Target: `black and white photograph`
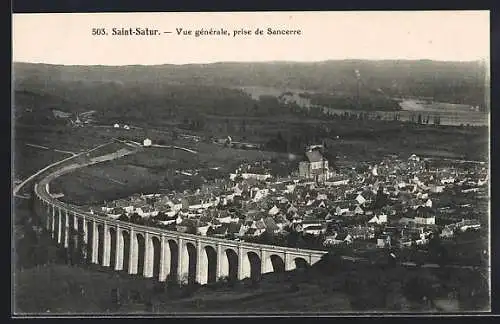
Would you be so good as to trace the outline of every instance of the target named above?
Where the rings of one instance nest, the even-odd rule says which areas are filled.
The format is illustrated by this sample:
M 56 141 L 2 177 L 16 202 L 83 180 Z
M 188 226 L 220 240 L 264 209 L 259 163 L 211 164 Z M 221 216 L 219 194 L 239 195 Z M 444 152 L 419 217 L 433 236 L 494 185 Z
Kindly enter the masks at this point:
M 22 317 L 237 316 L 320 316 L 412 314 L 426 316 L 453 314 L 486 314 L 491 312 L 490 175 L 490 12 L 486 10 L 439 11 L 351 11 L 16 13 L 12 14 L 11 239 L 11 314 Z

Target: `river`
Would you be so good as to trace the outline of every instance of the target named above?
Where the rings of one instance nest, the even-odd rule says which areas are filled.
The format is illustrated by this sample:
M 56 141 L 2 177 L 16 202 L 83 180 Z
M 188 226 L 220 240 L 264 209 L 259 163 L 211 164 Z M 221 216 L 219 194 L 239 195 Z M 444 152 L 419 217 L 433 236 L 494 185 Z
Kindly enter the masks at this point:
M 368 112 L 370 118 L 376 118 L 378 114 L 383 120 L 393 120 L 395 112 L 399 115 L 399 121 L 405 121 L 418 120 L 419 113 L 423 120 L 429 118 L 429 124 L 433 124 L 434 118 L 439 116 L 441 125 L 450 125 L 457 126 L 462 125 L 481 126 L 485 126 L 489 125 L 489 113 L 482 112 L 478 111 L 469 105 L 438 102 L 407 98 L 393 98 L 398 101 L 402 110 L 396 112 L 390 111 L 372 111 Z M 244 87 L 234 87 L 247 93 L 255 100 L 259 100 L 260 96 L 274 96 L 280 98 L 281 101 L 290 103 L 292 102 L 303 108 L 307 109 L 311 107 L 322 108 L 325 113 L 337 114 L 352 113 L 358 114 L 362 111 L 356 110 L 348 110 L 331 108 L 313 105 L 309 99 L 298 95 L 303 92 L 312 92 L 298 89 L 280 89 L 268 87 L 252 86 L 246 86 Z
M 390 111 L 372 111 L 368 112 L 370 117 L 375 119 L 378 114 L 383 120 L 393 120 L 395 114 L 399 115 L 399 120 L 404 121 L 417 121 L 420 114 L 423 120 L 429 119 L 429 124 L 433 124 L 435 117 L 440 117 L 440 125 L 448 125 L 457 126 L 461 125 L 482 126 L 487 126 L 489 123 L 489 113 L 482 112 L 474 110 L 470 106 L 464 105 L 445 103 L 433 102 L 427 103 L 422 101 L 411 99 L 405 99 L 399 102 L 402 110 L 396 112 Z M 346 112 L 359 114 L 360 111 L 354 110 L 342 110 L 331 108 L 323 107 L 324 113 L 341 114 Z

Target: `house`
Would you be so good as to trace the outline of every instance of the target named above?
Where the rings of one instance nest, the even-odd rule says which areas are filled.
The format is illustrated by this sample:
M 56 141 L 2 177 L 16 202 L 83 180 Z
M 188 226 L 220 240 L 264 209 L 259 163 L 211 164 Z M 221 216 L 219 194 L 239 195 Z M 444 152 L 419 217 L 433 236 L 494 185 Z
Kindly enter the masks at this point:
M 453 184 L 455 182 L 455 178 L 451 177 L 447 178 L 441 179 L 441 184 Z
M 254 235 L 257 236 L 258 236 L 265 232 L 266 228 L 266 226 L 263 220 L 261 220 L 263 219 L 255 221 L 252 225 L 251 228 L 255 229 Z
M 208 197 L 204 197 L 200 195 L 193 195 L 191 196 L 187 196 L 181 199 L 182 203 L 182 208 L 184 209 L 193 210 L 206 209 L 213 206 L 215 202 L 211 201 L 210 201 Z
M 419 162 L 420 160 L 420 158 L 414 154 L 412 154 L 408 159 L 408 161 Z
M 326 230 L 325 226 L 321 225 L 310 225 L 312 226 L 303 227 L 303 232 L 304 234 L 308 234 L 316 236 L 318 236 L 322 234 L 325 234 Z
M 233 223 L 229 223 L 228 226 L 227 234 L 233 235 L 235 236 L 239 236 L 241 230 L 242 224 L 243 223 L 237 222 L 239 223 L 231 222 Z
M 255 179 L 260 181 L 264 181 L 271 178 L 272 177 L 271 175 L 267 173 L 263 174 L 251 173 L 242 173 L 241 175 L 243 179 Z
M 364 214 L 364 212 L 362 208 L 358 205 L 354 210 L 354 214 L 356 215 L 360 215 Z
M 280 230 L 279 226 L 276 224 L 275 220 L 271 217 L 267 217 L 263 220 L 266 227 L 266 231 L 267 231 L 270 233 L 278 233 Z
M 278 215 L 274 220 L 281 231 L 284 227 L 285 227 L 290 224 L 290 222 L 285 216 L 281 215 Z
M 414 222 L 415 220 L 415 224 L 422 225 L 435 225 L 435 216 L 425 216 L 421 217 L 415 217 Z
M 373 239 L 375 236 L 375 231 L 373 227 L 371 226 L 363 226 L 359 225 L 359 226 L 348 227 L 346 230 L 351 236 L 354 239 L 364 239 L 362 240 Z
M 452 238 L 454 235 L 454 230 L 453 226 L 446 225 L 442 230 L 440 234 L 440 237 L 445 238 Z
M 337 206 L 335 211 L 335 215 L 339 216 L 344 215 L 350 211 L 349 208 L 342 208 L 338 206 Z
M 146 205 L 146 206 L 139 207 L 135 209 L 135 213 L 144 218 L 145 217 L 153 217 L 158 215 L 158 211 L 153 208 L 150 206 Z
M 430 207 L 425 207 L 421 206 L 416 209 L 416 215 L 414 219 L 415 223 L 415 224 L 424 225 L 435 225 L 435 215 L 433 211 Z
M 245 233 L 249 230 L 252 223 L 253 222 L 251 222 L 246 221 L 242 223 L 240 227 L 239 232 L 235 234 L 237 237 L 241 237 L 247 234 Z
M 119 216 L 123 215 L 120 213 L 116 214 L 110 213 L 105 215 L 107 215 L 107 216 L 113 219 L 117 219 L 121 217 Z
M 333 246 L 341 244 L 352 244 L 353 240 L 353 238 L 350 234 L 346 233 L 335 233 L 334 235 L 328 236 L 325 239 L 323 243 L 324 246 Z
M 328 199 L 328 198 L 326 194 L 321 194 L 319 192 L 316 198 L 316 200 L 323 201 Z
M 291 205 L 287 210 L 287 214 L 292 215 L 298 212 L 298 209 L 293 205 Z
M 299 176 L 305 178 L 312 179 L 323 182 L 329 179 L 330 172 L 329 171 L 328 162 L 323 156 L 319 150 L 310 150 L 305 153 L 307 160 L 299 162 Z
M 251 192 L 250 192 L 252 200 L 255 202 L 262 200 L 264 198 L 269 195 L 269 189 L 265 188 L 263 189 L 257 188 L 253 188 Z
M 429 240 L 426 238 L 422 238 L 418 239 L 415 241 L 416 245 L 424 245 L 428 244 Z
M 119 128 L 120 127 L 119 124 L 115 123 L 113 127 L 115 128 Z
M 170 206 L 172 210 L 177 212 L 178 211 L 182 210 L 183 206 L 182 200 L 176 198 L 171 200 L 166 203 Z
M 430 188 L 430 192 L 433 193 L 439 193 L 443 192 L 444 188 L 444 186 L 436 185 L 431 185 Z
M 376 215 L 371 218 L 368 222 L 370 224 L 382 224 L 387 223 L 387 215 L 383 214 L 379 214 L 381 215 Z
M 400 239 L 399 242 L 400 247 L 404 248 L 405 247 L 411 247 L 413 244 L 413 240 L 409 237 L 405 236 Z
M 360 194 L 359 193 L 355 199 L 358 204 L 359 205 L 363 205 L 366 201 L 366 199 Z
M 261 235 L 263 233 L 259 231 L 255 228 L 248 228 L 244 235 L 247 236 L 252 237 L 256 237 Z
M 152 145 L 152 141 L 148 138 L 146 138 L 145 140 L 144 138 L 143 145 L 144 147 L 148 147 Z
M 106 213 L 112 212 L 114 208 L 115 207 L 109 207 L 103 206 L 102 208 L 101 206 L 101 211 L 105 212 Z
M 217 237 L 224 237 L 228 234 L 228 230 L 229 226 L 228 224 L 223 224 L 214 228 L 213 235 Z
M 481 224 L 476 220 L 469 220 L 463 219 L 463 220 L 455 224 L 456 229 L 457 228 L 461 230 L 460 231 L 464 232 L 470 229 L 477 230 L 481 228 Z
M 286 188 L 285 193 L 293 193 L 296 187 L 296 185 L 294 184 L 289 184 L 291 185 L 286 185 Z
M 280 211 L 280 210 L 275 204 L 268 212 L 269 215 L 273 216 L 279 213 Z
M 193 222 L 191 221 L 186 220 L 182 220 L 181 222 L 176 225 L 176 229 L 178 232 L 185 233 L 188 231 L 191 226 L 193 226 Z
M 163 220 L 159 220 L 157 221 L 158 223 L 166 226 L 166 225 L 170 225 L 176 223 L 176 219 L 175 218 L 173 219 Z
M 412 218 L 407 217 L 403 217 L 399 220 L 399 224 L 404 225 L 408 225 L 416 223 L 414 222 L 416 221 Z
M 208 228 L 211 227 L 207 224 L 206 224 L 202 226 L 198 226 L 197 229 L 197 234 L 199 235 L 206 236 L 207 234 Z
M 390 247 L 391 245 L 391 239 L 390 235 L 379 235 L 381 236 L 377 237 L 377 247 L 380 248 Z

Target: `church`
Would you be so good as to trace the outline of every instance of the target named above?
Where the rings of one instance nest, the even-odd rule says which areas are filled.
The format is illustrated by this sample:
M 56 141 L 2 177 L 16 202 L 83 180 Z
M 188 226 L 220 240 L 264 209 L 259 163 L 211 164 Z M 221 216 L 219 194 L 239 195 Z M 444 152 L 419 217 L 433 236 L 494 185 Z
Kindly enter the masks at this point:
M 328 164 L 328 160 L 326 159 L 318 148 L 310 148 L 305 152 L 306 160 L 299 163 L 299 176 L 304 178 L 313 179 L 318 182 L 327 181 L 330 177 L 329 167 Z

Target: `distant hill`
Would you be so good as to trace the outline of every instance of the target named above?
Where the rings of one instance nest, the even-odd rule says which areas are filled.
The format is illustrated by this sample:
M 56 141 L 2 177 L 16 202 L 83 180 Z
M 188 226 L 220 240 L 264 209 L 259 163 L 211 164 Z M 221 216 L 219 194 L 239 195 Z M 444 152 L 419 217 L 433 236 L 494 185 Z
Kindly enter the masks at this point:
M 146 66 L 70 66 L 23 63 L 14 63 L 13 68 L 16 111 L 26 109 L 40 111 L 55 109 L 69 112 L 98 111 L 97 118 L 111 120 L 127 114 L 131 120 L 146 120 L 180 118 L 182 114 L 251 115 L 279 114 L 283 113 L 278 103 L 257 101 L 239 87 L 255 86 L 275 88 L 283 91 L 290 89 L 312 93 L 311 100 L 314 104 L 354 109 L 360 104 L 356 98 L 359 92 L 362 109 L 371 109 L 394 110 L 400 108 L 392 98 L 399 97 L 426 97 L 437 101 L 484 106 L 485 78 L 480 62 L 389 61 L 343 60 L 311 63 L 281 62 L 249 63 L 226 63 Z
M 242 63 L 231 63 L 142 66 L 138 65 L 126 66 L 67 66 L 40 64 L 14 63 L 14 72 L 16 84 L 28 84 L 45 79 L 63 81 L 75 81 L 90 83 L 97 81 L 117 86 L 123 83 L 150 82 L 161 84 L 199 84 L 221 86 L 261 86 L 300 89 L 323 92 L 341 91 L 352 92 L 356 90 L 357 82 L 355 70 L 359 70 L 360 78 L 366 88 L 380 89 L 392 97 L 405 96 L 433 97 L 438 101 L 482 105 L 484 101 L 485 85 L 485 71 L 480 62 L 442 62 L 426 60 L 389 60 L 377 61 L 355 60 L 341 60 L 310 63 L 286 62 Z

